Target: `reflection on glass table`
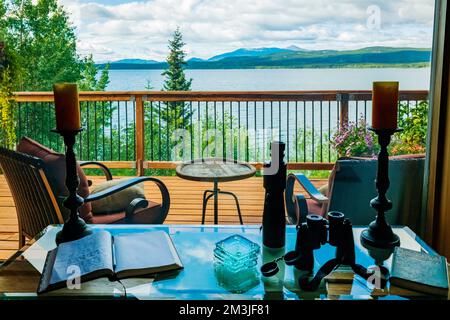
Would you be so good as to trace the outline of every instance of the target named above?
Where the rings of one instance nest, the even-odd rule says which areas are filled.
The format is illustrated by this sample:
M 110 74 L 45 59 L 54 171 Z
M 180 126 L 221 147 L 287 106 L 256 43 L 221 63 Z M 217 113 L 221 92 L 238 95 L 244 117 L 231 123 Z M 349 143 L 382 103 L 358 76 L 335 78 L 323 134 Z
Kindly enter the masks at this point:
M 93 231 L 106 230 L 113 234 L 119 234 L 163 230 L 170 234 L 185 268 L 175 273 L 157 275 L 155 278 L 131 278 L 116 282 L 104 278 L 82 283 L 79 290 L 60 289 L 41 296 L 35 294 L 48 250 L 56 248 L 55 237 L 61 226 L 50 226 L 39 235 L 30 247 L 17 253 L 0 267 L 0 299 L 28 298 L 35 299 L 53 297 L 87 297 L 146 299 L 323 299 L 377 299 L 428 298 L 419 293 L 388 286 L 382 290 L 375 288 L 358 276 L 352 276 L 346 281 L 325 281 L 316 292 L 302 292 L 297 285 L 298 273 L 295 268 L 284 265 L 283 261 L 278 262 L 280 271 L 273 277 L 265 278 L 260 275 L 259 268 L 265 262 L 274 260 L 295 247 L 296 229 L 292 226 L 287 227 L 286 248 L 274 251 L 263 247 L 259 226 L 195 226 L 173 225 L 94 225 Z M 242 293 L 231 292 L 218 277 L 214 265 L 214 250 L 218 242 L 237 234 L 262 247 L 256 263 L 256 273 L 249 274 L 250 284 Z M 360 233 L 364 228 L 354 227 L 356 259 L 359 264 L 368 267 L 384 259 L 384 266 L 389 270 L 392 257 L 382 253 L 370 252 L 359 243 Z M 402 247 L 418 251 L 422 250 L 432 254 L 437 254 L 406 227 L 398 227 L 393 229 L 400 238 Z M 334 256 L 336 248 L 326 245 L 315 252 L 315 270 Z

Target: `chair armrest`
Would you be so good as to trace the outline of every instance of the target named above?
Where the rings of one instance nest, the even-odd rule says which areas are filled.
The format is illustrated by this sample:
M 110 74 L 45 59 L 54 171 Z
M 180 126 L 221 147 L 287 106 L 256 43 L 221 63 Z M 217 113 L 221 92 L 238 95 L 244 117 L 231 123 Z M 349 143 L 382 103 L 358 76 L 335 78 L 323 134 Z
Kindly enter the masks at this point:
M 320 192 L 311 182 L 305 175 L 301 174 L 290 174 L 291 177 L 291 175 L 295 177 L 295 178 L 300 184 L 312 199 L 321 204 L 326 203 L 327 203 L 329 199 Z
M 105 165 L 99 162 L 93 161 L 81 161 L 77 163 L 79 163 L 80 167 L 91 165 L 93 165 L 97 166 L 102 170 L 106 177 L 106 178 L 108 181 L 113 179 L 112 176 L 112 174 L 109 168 Z
M 85 202 L 89 202 L 96 201 L 114 194 L 119 192 L 132 186 L 146 181 L 150 181 L 155 183 L 158 187 L 161 193 L 162 197 L 162 212 L 165 217 L 168 212 L 170 205 L 170 198 L 168 190 L 164 183 L 160 180 L 152 177 L 137 177 L 135 178 L 128 179 L 116 185 L 104 190 L 94 194 L 90 195 L 84 199 Z
M 145 208 L 147 207 L 149 203 L 146 199 L 140 198 L 136 198 L 129 204 L 125 211 L 126 215 L 125 215 L 127 220 L 131 220 L 136 210 L 140 208 Z
M 292 201 L 286 201 L 287 223 L 291 225 L 300 225 L 304 222 L 306 222 L 306 217 L 309 213 L 306 198 L 301 194 L 291 196 Z
M 287 215 L 287 223 L 294 225 L 300 225 L 306 221 L 306 217 L 309 212 L 306 199 L 304 195 L 300 194 L 294 194 L 294 190 L 295 182 L 298 181 L 294 174 L 289 174 L 287 178 L 285 194 L 285 200 Z

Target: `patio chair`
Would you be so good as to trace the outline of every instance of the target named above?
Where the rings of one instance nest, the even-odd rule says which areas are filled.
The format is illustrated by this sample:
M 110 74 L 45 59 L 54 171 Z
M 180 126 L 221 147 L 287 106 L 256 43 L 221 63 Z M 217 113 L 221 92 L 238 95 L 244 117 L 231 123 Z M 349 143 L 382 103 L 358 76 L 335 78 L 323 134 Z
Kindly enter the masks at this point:
M 12 194 L 15 204 L 18 218 L 19 230 L 19 246 L 22 247 L 25 243 L 25 238 L 33 238 L 50 224 L 62 224 L 68 216 L 68 210 L 62 206 L 62 201 L 67 193 L 66 188 L 62 194 L 61 181 L 64 185 L 65 173 L 65 164 L 64 155 L 53 153 L 60 158 L 53 157 L 51 161 L 46 162 L 38 157 L 0 147 L 0 164 Z M 84 199 L 85 203 L 79 210 L 81 216 L 87 223 L 104 224 L 114 223 L 119 224 L 160 224 L 164 222 L 170 206 L 170 199 L 168 191 L 162 181 L 152 177 L 138 177 L 124 180 L 115 185 L 93 194 L 89 194 L 88 181 L 80 167 L 86 165 L 97 165 L 105 174 L 107 180 L 112 180 L 111 171 L 101 163 L 93 162 L 79 163 L 78 170 L 80 181 L 79 193 Z M 141 198 L 135 198 L 123 211 L 99 215 L 93 215 L 91 211 L 91 203 L 118 193 L 130 187 L 146 181 L 151 181 L 157 185 L 161 193 L 162 203 L 157 203 Z M 59 186 L 54 184 L 55 174 L 59 176 L 60 182 Z M 49 148 L 44 151 L 51 151 Z
M 311 213 L 325 216 L 328 211 L 340 211 L 352 220 L 353 225 L 367 225 L 374 219 L 376 212 L 369 204 L 370 200 L 376 197 L 375 181 L 377 166 L 377 160 L 364 158 L 341 158 L 336 163 L 330 175 L 328 185 L 328 192 L 320 192 L 304 174 L 290 174 L 287 179 L 286 198 L 286 204 L 288 215 L 288 223 L 297 224 L 305 219 L 307 214 Z M 389 167 L 390 187 L 386 195 L 393 203 L 393 208 L 386 213 L 387 219 L 391 224 L 406 225 L 416 231 L 421 226 L 421 206 L 425 155 L 408 155 L 405 156 L 390 157 Z M 299 182 L 311 199 L 307 199 L 301 194 L 294 194 L 294 188 L 295 182 Z

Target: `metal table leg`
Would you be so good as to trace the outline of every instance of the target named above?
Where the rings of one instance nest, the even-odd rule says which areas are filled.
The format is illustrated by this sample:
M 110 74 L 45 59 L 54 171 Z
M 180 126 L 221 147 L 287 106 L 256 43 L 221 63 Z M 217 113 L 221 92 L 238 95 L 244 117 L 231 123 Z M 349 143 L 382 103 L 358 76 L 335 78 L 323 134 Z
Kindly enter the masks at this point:
M 235 200 L 238 212 L 239 220 L 241 225 L 243 225 L 243 221 L 241 213 L 240 207 L 237 196 L 234 193 L 226 191 L 219 191 L 219 193 L 231 195 L 234 199 Z
M 217 225 L 218 223 L 218 195 L 221 194 L 225 194 L 230 195 L 234 198 L 236 205 L 238 213 L 239 220 L 241 225 L 243 225 L 243 221 L 239 203 L 237 196 L 233 193 L 228 191 L 221 191 L 218 187 L 218 182 L 214 180 L 214 186 L 213 190 L 205 190 L 203 194 L 202 217 L 202 224 L 206 223 L 205 222 L 206 210 L 207 204 L 210 198 L 214 196 L 214 224 Z
M 218 223 L 218 195 L 220 191 L 218 188 L 218 182 L 216 181 L 214 181 L 214 224 L 217 225 Z
M 211 190 L 207 190 L 203 193 L 202 210 L 202 226 L 205 222 L 206 210 L 207 203 L 209 199 L 213 194 L 211 194 L 207 196 L 207 194 L 212 192 Z

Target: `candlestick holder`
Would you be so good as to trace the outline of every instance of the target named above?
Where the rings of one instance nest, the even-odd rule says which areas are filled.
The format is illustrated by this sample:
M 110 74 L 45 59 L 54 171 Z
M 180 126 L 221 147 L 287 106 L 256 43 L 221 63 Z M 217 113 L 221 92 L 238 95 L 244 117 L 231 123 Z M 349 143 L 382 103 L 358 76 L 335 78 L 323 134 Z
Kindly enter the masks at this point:
M 83 130 L 82 128 L 75 130 L 68 130 L 68 131 L 53 129 L 52 132 L 55 132 L 61 135 L 64 139 L 66 160 L 66 178 L 65 183 L 69 193 L 68 197 L 66 197 L 63 203 L 64 207 L 71 211 L 68 219 L 64 224 L 62 230 L 57 233 L 56 238 L 56 243 L 58 244 L 79 239 L 92 233 L 92 231 L 83 220 L 79 216 L 78 209 L 84 202 L 83 198 L 79 196 L 77 192 L 80 181 L 78 175 L 76 165 L 76 159 L 73 146 L 74 147 L 76 135 Z
M 389 156 L 387 148 L 391 141 L 391 137 L 394 133 L 403 131 L 399 128 L 395 129 L 380 129 L 368 128 L 377 134 L 379 144 L 381 149 L 378 155 L 376 186 L 378 196 L 370 201 L 370 206 L 377 211 L 377 216 L 375 220 L 368 225 L 370 226 L 361 233 L 361 243 L 372 246 L 376 248 L 392 248 L 400 245 L 400 240 L 398 236 L 394 234 L 391 227 L 386 221 L 385 212 L 392 209 L 392 202 L 386 197 L 386 193 L 390 186 L 389 175 Z

